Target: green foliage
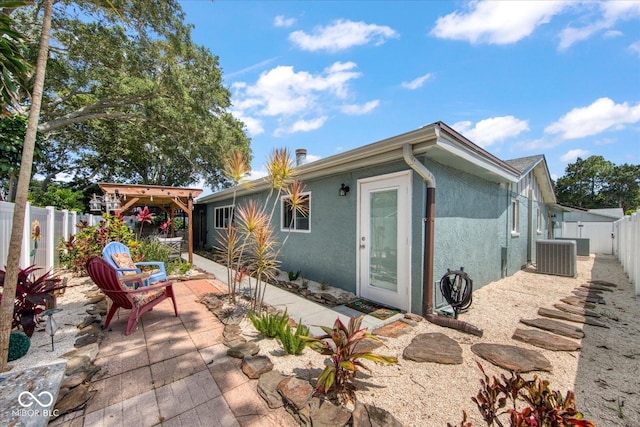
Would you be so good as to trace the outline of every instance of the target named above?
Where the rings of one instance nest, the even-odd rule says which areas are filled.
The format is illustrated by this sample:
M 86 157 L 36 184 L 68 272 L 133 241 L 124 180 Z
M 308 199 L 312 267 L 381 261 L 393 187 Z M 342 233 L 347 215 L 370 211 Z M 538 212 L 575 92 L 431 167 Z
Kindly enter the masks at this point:
M 30 73 L 33 67 L 25 57 L 23 43 L 25 35 L 16 30 L 13 20 L 8 13 L 0 13 L 0 116 L 5 116 L 10 108 L 14 108 L 18 105 L 19 97 L 19 89 L 28 90 Z M 30 3 L 24 1 L 4 1 L 2 7 L 7 8 L 22 7 Z
M 135 258 L 137 244 L 133 232 L 124 222 L 121 217 L 103 214 L 103 218 L 98 225 L 89 226 L 85 221 L 78 224 L 79 231 L 66 242 L 63 241 L 60 247 L 60 259 L 64 266 L 76 272 L 84 272 L 86 263 L 91 256 L 101 256 L 101 252 L 108 242 L 114 241 L 121 242 L 131 248 L 133 261 L 141 261 Z
M 9 339 L 8 362 L 16 360 L 24 356 L 28 351 L 30 347 L 30 338 L 26 334 L 19 332 L 12 332 Z
M 177 259 L 167 264 L 167 274 L 176 274 L 183 275 L 188 272 L 191 268 L 191 263 L 183 261 L 182 259 Z
M 138 241 L 134 246 L 136 248 L 130 248 L 132 251 L 132 257 L 134 256 L 139 261 L 151 261 L 164 262 L 166 267 L 169 265 L 170 261 L 169 257 L 171 253 L 170 248 L 153 238 L 146 238 Z
M 594 427 L 593 423 L 584 419 L 583 415 L 576 409 L 574 392 L 568 391 L 565 397 L 558 391 L 549 390 L 549 381 L 539 379 L 535 374 L 532 380 L 525 380 L 520 375 L 513 372 L 509 378 L 504 376 L 489 378 L 480 364 L 477 363 L 484 377 L 480 382 L 482 386 L 477 395 L 472 398 L 487 425 L 491 427 L 494 423 L 500 426 L 504 426 L 498 417 L 509 414 L 510 427 L 561 427 L 565 426 Z M 458 426 L 463 427 L 471 427 L 471 423 L 466 421 L 467 415 L 463 410 L 463 420 Z M 454 427 L 449 422 L 447 427 Z
M 285 326 L 278 337 L 278 339 L 281 343 L 284 349 L 288 354 L 297 355 L 301 354 L 306 346 L 306 340 L 302 337 L 308 337 L 310 332 L 308 327 L 304 326 L 300 320 L 294 333 L 291 327 Z
M 64 172 L 77 177 L 93 177 L 98 181 L 184 186 L 192 184 L 203 178 L 214 188 L 224 182 L 219 170 L 224 156 L 234 150 L 250 153 L 249 140 L 244 132 L 244 125 L 229 112 L 231 94 L 224 85 L 218 59 L 207 48 L 198 45 L 191 39 L 191 27 L 184 22 L 184 14 L 177 0 L 138 0 L 131 2 L 73 2 L 73 7 L 56 7 L 50 38 L 56 40 L 56 48 L 49 58 L 43 98 L 41 128 L 47 134 L 56 132 L 47 147 L 48 164 L 46 174 Z M 31 54 L 36 51 L 37 35 L 41 25 L 37 18 L 38 7 L 16 14 L 23 32 L 29 35 Z
M 251 312 L 248 315 L 255 328 L 264 336 L 268 338 L 274 338 L 280 336 L 285 328 L 289 328 L 288 324 L 289 318 L 286 311 L 284 313 L 278 314 L 262 313 L 258 314 Z
M 590 209 L 619 207 L 626 211 L 630 209 L 635 209 L 640 206 L 640 165 L 633 165 L 625 164 L 616 166 L 602 156 L 591 156 L 586 159 L 578 158 L 575 163 L 568 164 L 565 170 L 565 175 L 559 178 L 556 183 L 556 187 L 558 202 L 566 205 Z
M 28 199 L 33 205 L 42 207 L 47 206 L 53 206 L 60 209 L 74 210 L 80 212 L 84 211 L 83 196 L 82 192 L 63 187 L 58 184 L 52 183 L 46 186 L 46 190 L 43 191 L 41 182 L 37 181 L 32 181 L 29 189 Z
M 313 350 L 330 357 L 332 364 L 326 366 L 317 381 L 317 390 L 325 394 L 334 393 L 341 402 L 355 401 L 355 387 L 353 380 L 360 369 L 371 371 L 360 359 L 369 360 L 378 363 L 397 364 L 397 358 L 359 350 L 358 345 L 366 340 L 381 342 L 378 338 L 367 332 L 366 328 L 362 329 L 361 326 L 364 316 L 357 317 L 351 316 L 347 327 L 337 318 L 332 328 L 320 326 L 326 334 L 318 337 L 301 337 Z
M 46 272 L 40 276 L 36 277 L 34 272 L 42 268 L 33 265 L 24 269 L 20 269 L 18 273 L 18 282 L 16 288 L 16 292 L 12 327 L 21 326 L 24 333 L 31 338 L 37 324 L 37 317 L 45 308 L 47 301 L 53 301 L 53 292 L 64 287 L 60 285 L 61 279 L 53 277 L 51 271 Z M 0 270 L 0 287 L 4 287 L 5 275 L 5 271 Z M 3 298 L 0 293 L 0 300 Z
M 286 272 L 288 273 L 289 282 L 290 280 L 291 282 L 297 280 L 301 273 L 300 269 L 296 272 L 290 271 Z

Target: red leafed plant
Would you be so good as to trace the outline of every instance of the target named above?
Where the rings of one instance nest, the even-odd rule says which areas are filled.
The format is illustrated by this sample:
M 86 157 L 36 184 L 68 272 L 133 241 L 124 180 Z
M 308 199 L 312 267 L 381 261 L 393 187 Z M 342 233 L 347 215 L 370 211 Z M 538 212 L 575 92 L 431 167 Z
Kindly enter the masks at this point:
M 53 301 L 53 291 L 64 288 L 64 285 L 60 285 L 61 280 L 52 276 L 51 270 L 38 277 L 35 276 L 34 271 L 42 269 L 34 265 L 24 269 L 20 269 L 18 275 L 18 282 L 16 290 L 15 302 L 12 327 L 21 326 L 23 331 L 27 336 L 31 337 L 37 324 L 37 316 L 44 310 L 47 301 Z M 0 286 L 4 286 L 5 271 L 0 270 Z M 0 293 L 0 301 L 2 296 Z
M 140 226 L 139 237 L 140 239 L 142 235 L 142 231 L 144 223 L 151 223 L 153 218 L 155 214 L 150 212 L 148 206 L 143 207 L 145 208 L 139 209 L 138 210 L 137 214 L 135 217 L 138 222 L 140 222 Z
M 532 380 L 525 380 L 520 375 L 513 372 L 509 378 L 504 376 L 489 378 L 480 364 L 477 363 L 484 377 L 480 382 L 482 387 L 476 396 L 472 398 L 487 425 L 491 426 L 495 424 L 500 427 L 504 427 L 499 416 L 509 414 L 510 427 L 562 427 L 566 426 L 585 427 L 596 427 L 591 421 L 584 419 L 582 414 L 575 408 L 575 394 L 569 390 L 564 398 L 559 391 L 549 390 L 549 381 L 539 379 L 535 374 Z M 463 420 L 458 426 L 463 427 L 471 427 L 472 423 L 467 421 L 467 414 L 463 410 Z M 449 422 L 447 427 L 454 427 Z
M 358 344 L 366 340 L 381 342 L 378 338 L 367 332 L 366 328 L 361 328 L 363 316 L 358 317 L 352 316 L 347 327 L 337 318 L 332 328 L 320 326 L 326 335 L 315 337 L 298 336 L 307 342 L 307 346 L 324 355 L 330 356 L 332 364 L 326 366 L 317 381 L 317 390 L 323 394 L 335 393 L 341 402 L 355 401 L 355 387 L 353 380 L 360 368 L 369 371 L 368 367 L 362 363 L 360 359 L 366 359 L 374 362 L 392 364 L 397 363 L 397 358 L 378 354 L 366 351 L 358 351 Z

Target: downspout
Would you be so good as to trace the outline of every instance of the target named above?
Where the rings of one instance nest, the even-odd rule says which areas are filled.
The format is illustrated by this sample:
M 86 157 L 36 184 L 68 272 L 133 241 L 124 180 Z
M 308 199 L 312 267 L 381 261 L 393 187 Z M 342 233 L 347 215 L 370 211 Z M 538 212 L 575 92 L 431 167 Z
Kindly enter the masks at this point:
M 422 163 L 417 160 L 413 154 L 412 147 L 408 144 L 403 144 L 403 156 L 406 163 L 423 178 L 427 186 L 426 203 L 426 215 L 425 220 L 423 275 L 423 316 L 431 315 L 433 311 L 433 292 L 434 240 L 435 206 L 435 177 Z M 439 127 L 435 126 L 436 137 L 439 137 Z
M 423 178 L 427 186 L 427 191 L 424 243 L 423 278 L 423 316 L 430 322 L 442 326 L 458 330 L 478 336 L 482 336 L 483 332 L 482 330 L 466 322 L 432 313 L 434 305 L 433 296 L 434 291 L 433 287 L 434 279 L 433 273 L 434 265 L 434 246 L 435 236 L 434 232 L 435 218 L 435 191 L 436 185 L 434 175 L 427 169 L 425 165 L 418 161 L 413 154 L 412 146 L 409 144 L 403 144 L 403 156 L 406 163 Z M 440 128 L 436 123 L 435 128 L 436 139 L 440 137 Z

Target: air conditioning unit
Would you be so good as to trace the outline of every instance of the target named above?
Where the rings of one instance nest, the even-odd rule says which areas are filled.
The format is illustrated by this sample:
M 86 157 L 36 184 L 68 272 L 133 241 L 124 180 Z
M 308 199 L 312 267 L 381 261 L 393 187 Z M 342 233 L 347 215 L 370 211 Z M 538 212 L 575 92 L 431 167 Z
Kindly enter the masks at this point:
M 575 241 L 541 240 L 536 240 L 536 268 L 538 273 L 564 276 L 573 277 L 577 277 L 577 247 Z

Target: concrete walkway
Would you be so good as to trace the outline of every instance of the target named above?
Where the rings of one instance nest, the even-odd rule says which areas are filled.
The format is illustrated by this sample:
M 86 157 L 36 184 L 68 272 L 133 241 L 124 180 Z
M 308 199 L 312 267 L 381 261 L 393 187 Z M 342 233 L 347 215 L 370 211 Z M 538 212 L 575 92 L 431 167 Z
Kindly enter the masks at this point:
M 111 324 L 100 346 L 99 355 L 94 363 L 102 368 L 92 381 L 92 385 L 97 391 L 84 410 L 63 416 L 52 422 L 51 426 L 204 426 L 294 426 L 298 425 L 283 408 L 271 410 L 257 393 L 257 380 L 249 380 L 241 370 L 241 361 L 227 356 L 227 348 L 222 344 L 224 325 L 198 300 L 203 294 L 212 293 L 221 295 L 227 292 L 225 267 L 194 254 L 194 265 L 213 274 L 220 280 L 194 280 L 174 284 L 179 313 L 179 317 L 174 316 L 172 303 L 166 300 L 142 316 L 137 328 L 130 336 L 123 335 L 129 314 L 122 309 Z M 266 291 L 265 302 L 288 311 L 291 317 L 308 325 L 332 325 L 337 316 L 347 321 L 351 313 L 360 314 L 346 307 L 330 309 L 283 290 L 271 286 Z M 364 326 L 374 329 L 384 322 L 367 315 Z

